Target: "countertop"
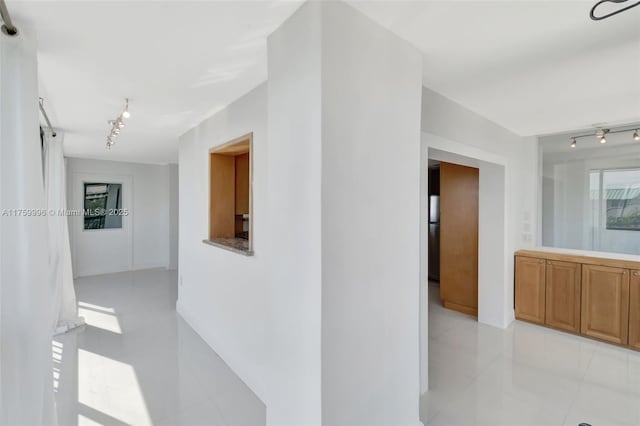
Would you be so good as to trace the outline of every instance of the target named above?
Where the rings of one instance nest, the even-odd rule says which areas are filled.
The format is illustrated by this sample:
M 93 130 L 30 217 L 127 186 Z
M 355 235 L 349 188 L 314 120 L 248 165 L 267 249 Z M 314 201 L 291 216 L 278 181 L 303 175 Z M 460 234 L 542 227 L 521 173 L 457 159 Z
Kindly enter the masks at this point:
M 239 238 L 216 238 L 214 239 L 207 239 L 203 240 L 203 243 L 216 247 L 228 250 L 233 252 L 247 256 L 253 256 L 254 254 L 253 250 L 250 249 L 250 245 L 248 240 Z
M 546 258 L 553 260 L 562 260 L 575 261 L 580 263 L 595 264 L 618 266 L 625 268 L 640 269 L 640 256 L 636 255 L 606 252 L 589 251 L 587 250 L 567 249 L 551 247 L 534 247 L 536 248 L 524 249 L 516 251 L 516 255 Z M 577 257 L 581 259 L 570 259 Z

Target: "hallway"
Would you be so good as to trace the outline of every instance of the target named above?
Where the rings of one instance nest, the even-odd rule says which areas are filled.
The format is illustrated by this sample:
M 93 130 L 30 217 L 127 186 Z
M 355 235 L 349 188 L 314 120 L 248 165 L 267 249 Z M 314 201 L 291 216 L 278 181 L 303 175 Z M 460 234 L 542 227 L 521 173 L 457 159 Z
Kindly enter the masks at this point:
M 53 344 L 54 374 L 59 425 L 63 426 L 74 425 L 172 425 L 253 426 L 265 424 L 266 409 L 264 405 L 211 349 L 175 312 L 177 293 L 177 272 L 163 269 L 146 270 L 103 275 L 76 279 L 76 288 L 80 315 L 86 319 L 86 329 L 55 337 Z

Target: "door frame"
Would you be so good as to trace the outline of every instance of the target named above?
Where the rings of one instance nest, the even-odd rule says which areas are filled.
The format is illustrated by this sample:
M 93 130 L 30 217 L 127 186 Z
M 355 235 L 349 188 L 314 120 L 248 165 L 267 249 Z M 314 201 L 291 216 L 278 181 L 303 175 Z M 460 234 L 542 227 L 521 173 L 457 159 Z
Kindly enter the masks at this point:
M 479 168 L 480 175 L 478 253 L 478 322 L 505 329 L 515 318 L 513 307 L 513 257 L 508 254 L 513 252 L 509 239 L 509 215 L 507 194 L 511 184 L 508 180 L 511 166 L 506 157 L 494 154 L 475 147 L 446 139 L 434 134 L 423 132 L 421 136 L 421 182 L 420 199 L 421 203 L 420 246 L 420 386 L 421 393 L 428 391 L 428 313 L 429 309 L 428 296 L 428 159 L 435 160 Z

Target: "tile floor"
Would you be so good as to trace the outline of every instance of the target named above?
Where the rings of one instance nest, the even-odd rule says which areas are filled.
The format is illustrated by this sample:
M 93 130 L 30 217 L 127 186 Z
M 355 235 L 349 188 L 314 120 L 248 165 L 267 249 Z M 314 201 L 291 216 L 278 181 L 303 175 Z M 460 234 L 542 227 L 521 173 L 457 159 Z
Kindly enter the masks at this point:
M 76 281 L 80 310 L 87 322 L 86 329 L 58 337 L 53 341 L 54 377 L 57 383 L 56 396 L 60 425 L 96 425 L 249 426 L 265 424 L 266 408 L 225 364 L 175 312 L 177 289 L 175 272 L 154 269 L 84 278 Z M 519 322 L 504 330 L 478 324 L 473 318 L 441 308 L 437 288 L 430 287 L 429 342 L 431 391 L 421 398 L 421 420 L 428 426 L 514 425 L 575 426 L 582 422 L 597 426 L 640 425 L 640 353 Z
M 428 426 L 508 425 L 513 426 L 576 426 L 582 422 L 595 426 L 640 426 L 640 353 L 517 321 L 505 330 L 479 324 L 473 318 L 444 309 L 440 304 L 437 287 L 430 286 L 429 341 L 429 363 L 430 391 L 421 398 L 421 421 Z
M 60 425 L 122 425 L 247 426 L 265 425 L 266 408 L 216 354 L 175 312 L 175 303 L 177 296 L 177 277 L 175 272 L 162 269 L 147 270 L 90 277 L 75 280 L 81 316 L 85 317 L 87 324 L 85 329 L 56 337 L 53 342 L 54 378 L 57 382 L 56 398 Z

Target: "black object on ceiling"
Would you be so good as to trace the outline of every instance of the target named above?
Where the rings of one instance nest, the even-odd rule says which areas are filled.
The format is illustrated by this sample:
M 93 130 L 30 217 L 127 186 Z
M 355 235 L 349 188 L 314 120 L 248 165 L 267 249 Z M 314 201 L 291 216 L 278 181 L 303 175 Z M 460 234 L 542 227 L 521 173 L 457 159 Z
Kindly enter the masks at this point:
M 590 12 L 590 16 L 592 20 L 597 21 L 605 19 L 613 16 L 623 12 L 637 6 L 640 6 L 640 1 L 636 1 L 636 2 L 604 15 L 597 16 L 595 12 L 598 7 L 602 4 L 607 3 L 625 3 L 630 0 L 600 0 L 593 6 Z

